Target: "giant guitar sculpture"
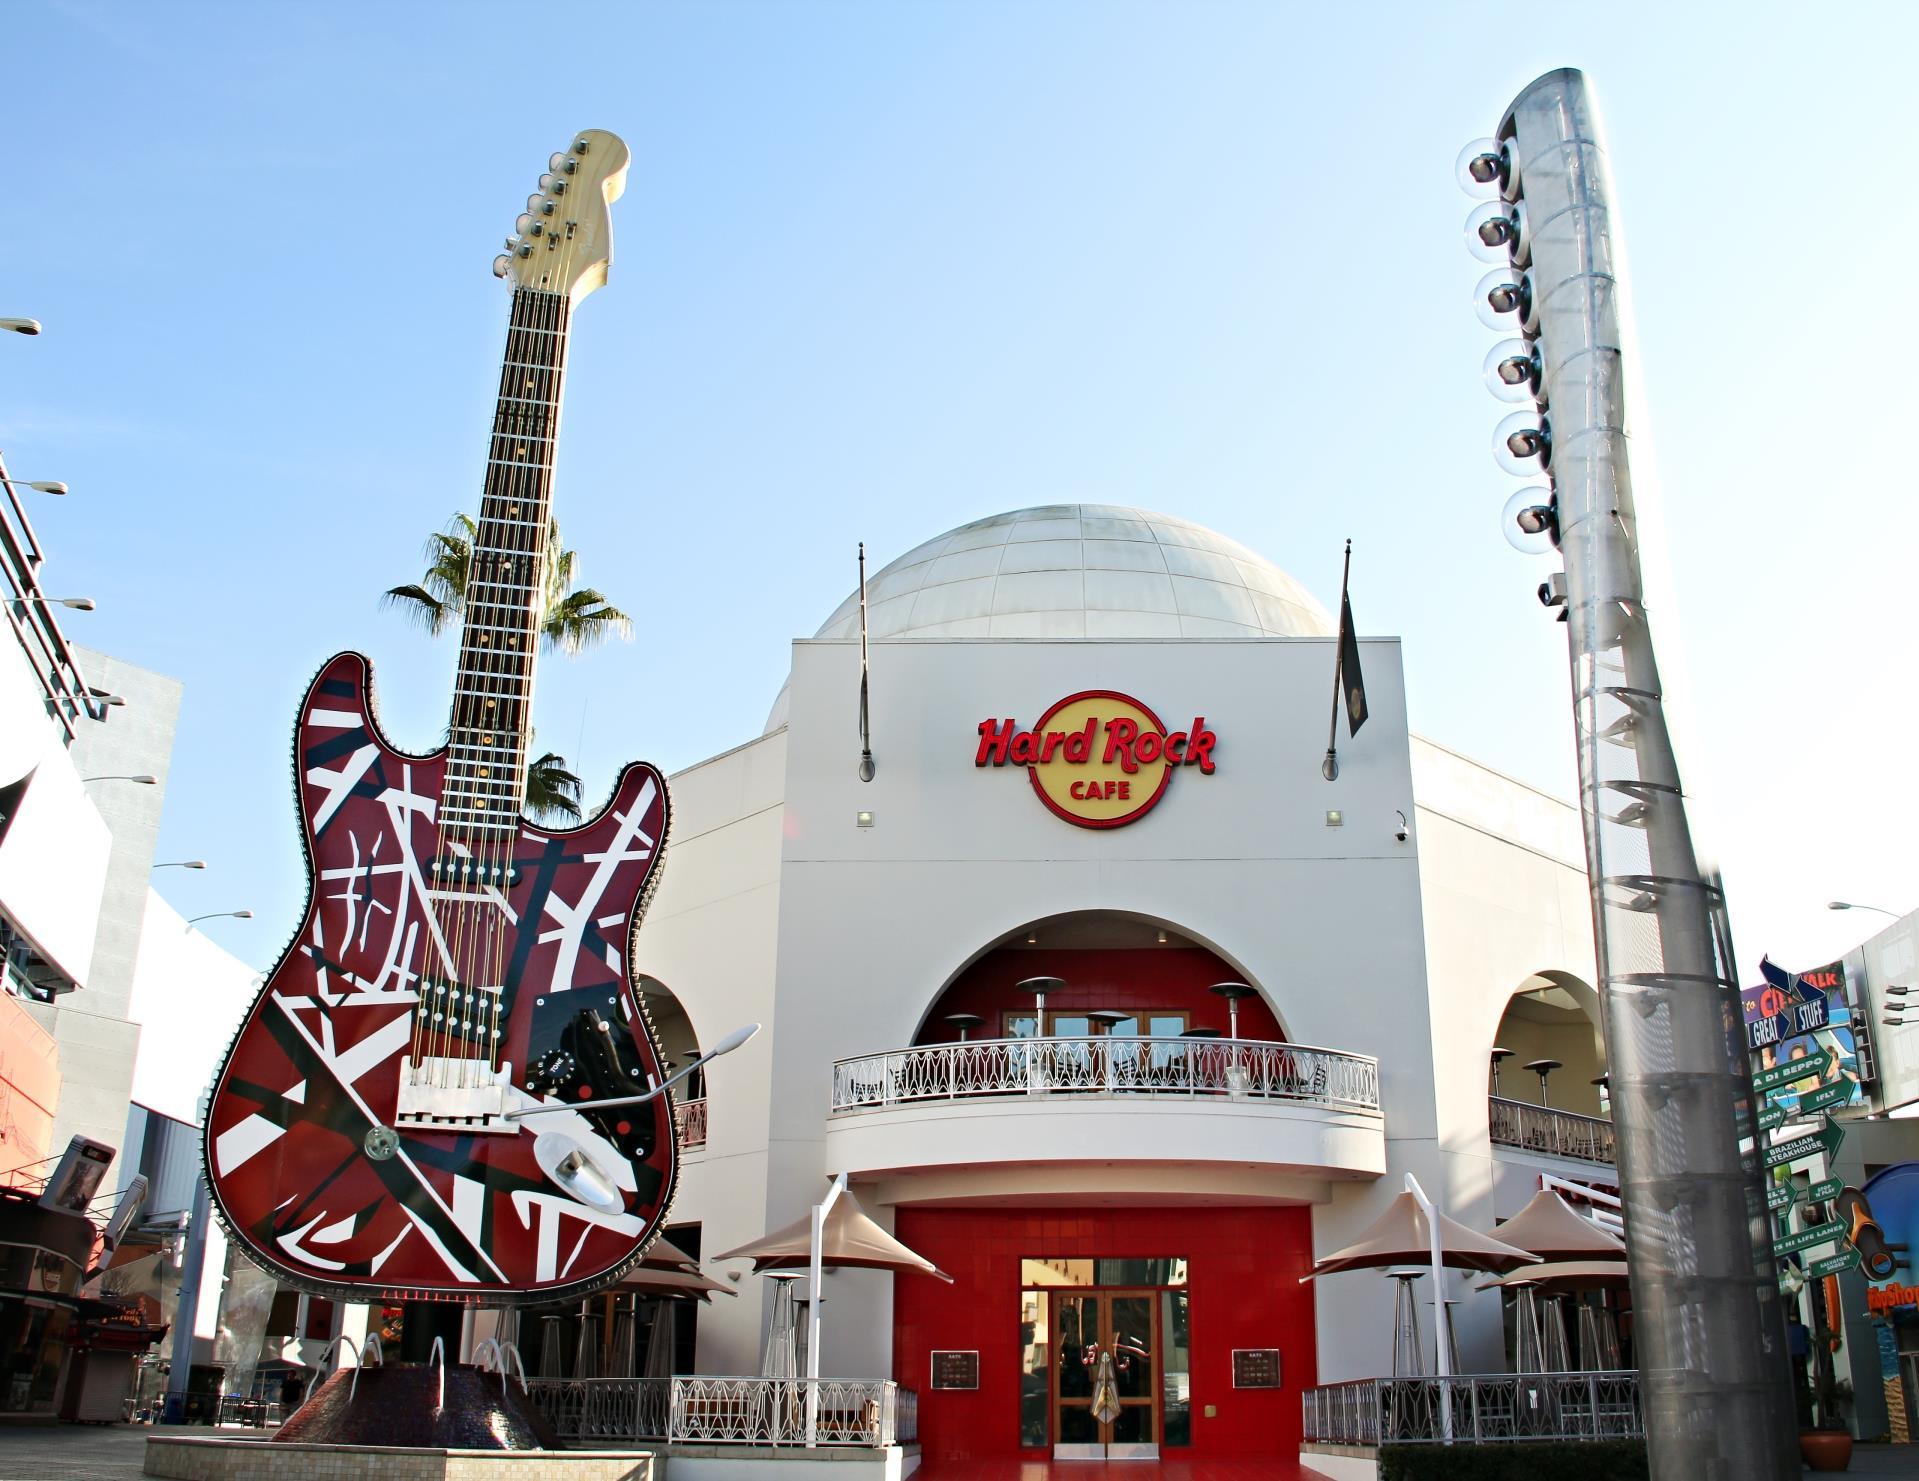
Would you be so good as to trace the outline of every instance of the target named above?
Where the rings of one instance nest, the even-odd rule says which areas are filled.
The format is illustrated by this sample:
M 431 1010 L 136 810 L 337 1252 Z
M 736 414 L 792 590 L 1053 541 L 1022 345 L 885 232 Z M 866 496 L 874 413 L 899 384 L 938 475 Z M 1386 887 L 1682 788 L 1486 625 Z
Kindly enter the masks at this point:
M 666 784 L 651 765 L 628 765 L 604 811 L 582 827 L 554 832 L 521 819 L 552 480 L 571 307 L 605 281 L 611 246 L 608 207 L 623 189 L 629 152 L 615 135 L 587 130 L 551 162 L 494 271 L 513 284 L 510 322 L 469 576 L 451 720 L 442 749 L 413 756 L 387 742 L 373 717 L 370 663 L 356 652 L 334 657 L 311 683 L 297 718 L 293 760 L 310 884 L 304 923 L 245 1018 L 215 1081 L 205 1132 L 207 1174 L 219 1211 L 246 1253 L 290 1285 L 339 1298 L 519 1304 L 578 1296 L 614 1281 L 638 1260 L 663 1219 L 674 1190 L 677 1146 L 669 1098 L 629 1102 L 663 1082 L 662 1062 L 631 969 L 631 942 L 660 869 L 669 822 Z

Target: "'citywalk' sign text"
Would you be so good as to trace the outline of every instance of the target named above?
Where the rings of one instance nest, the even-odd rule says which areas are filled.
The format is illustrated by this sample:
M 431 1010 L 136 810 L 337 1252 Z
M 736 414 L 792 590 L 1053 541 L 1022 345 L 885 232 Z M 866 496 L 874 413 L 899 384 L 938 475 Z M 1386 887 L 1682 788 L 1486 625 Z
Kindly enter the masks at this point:
M 1015 720 L 990 718 L 979 722 L 975 767 L 1025 766 L 1038 798 L 1059 817 L 1082 828 L 1113 828 L 1136 821 L 1160 801 L 1176 769 L 1195 769 L 1204 776 L 1214 773 L 1217 736 L 1199 716 L 1185 729 L 1170 731 L 1148 707 L 1127 695 L 1104 690 L 1073 694 L 1052 705 L 1030 729 L 1021 729 Z

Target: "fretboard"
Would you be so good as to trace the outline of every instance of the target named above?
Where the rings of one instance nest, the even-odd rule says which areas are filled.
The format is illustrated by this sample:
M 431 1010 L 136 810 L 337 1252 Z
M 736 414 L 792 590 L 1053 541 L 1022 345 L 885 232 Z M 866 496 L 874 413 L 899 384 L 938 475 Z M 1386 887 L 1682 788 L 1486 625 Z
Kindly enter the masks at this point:
M 482 848 L 510 837 L 521 811 L 544 584 L 553 461 L 560 420 L 569 309 L 565 296 L 518 288 L 514 295 L 481 503 L 473 544 L 449 736 L 449 761 L 440 810 L 442 833 Z

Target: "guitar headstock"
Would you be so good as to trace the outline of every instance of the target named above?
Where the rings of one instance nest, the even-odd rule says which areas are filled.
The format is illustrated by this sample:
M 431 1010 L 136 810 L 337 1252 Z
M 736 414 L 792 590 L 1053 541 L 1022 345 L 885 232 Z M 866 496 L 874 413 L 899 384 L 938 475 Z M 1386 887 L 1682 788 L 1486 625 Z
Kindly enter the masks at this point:
M 624 191 L 630 151 L 617 135 L 597 129 L 577 132 L 566 150 L 551 155 L 548 170 L 540 176 L 536 193 L 530 196 L 504 251 L 494 259 L 494 275 L 511 280 L 516 287 L 563 294 L 575 303 L 605 283 L 612 250 L 609 207 Z

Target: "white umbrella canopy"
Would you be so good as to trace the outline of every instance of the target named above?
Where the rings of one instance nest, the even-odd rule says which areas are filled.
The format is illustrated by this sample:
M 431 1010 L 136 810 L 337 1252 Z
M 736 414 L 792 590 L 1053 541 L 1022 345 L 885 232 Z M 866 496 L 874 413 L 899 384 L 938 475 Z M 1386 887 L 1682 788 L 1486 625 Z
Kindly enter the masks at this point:
M 690 1298 L 708 1301 L 714 1293 L 737 1297 L 738 1292 L 728 1285 L 710 1278 L 697 1270 L 651 1268 L 643 1264 L 631 1270 L 620 1281 L 618 1289 L 634 1291 L 647 1295 Z
M 1491 1231 L 1497 1240 L 1548 1260 L 1565 1261 L 1624 1260 L 1624 1246 L 1622 1240 L 1576 1212 L 1554 1189 L 1541 1188 L 1520 1212 Z
M 822 1242 L 822 1264 L 825 1269 L 857 1267 L 925 1273 L 952 1284 L 952 1278 L 893 1237 L 868 1216 L 848 1191 L 835 1198 L 826 1216 Z M 755 1272 L 807 1266 L 811 1257 L 811 1214 L 758 1239 L 720 1254 L 715 1259 L 752 1259 Z
M 1364 1231 L 1357 1242 L 1315 1262 L 1314 1269 L 1301 1282 L 1339 1271 L 1427 1264 L 1432 1252 L 1430 1229 L 1426 1216 L 1411 1191 L 1400 1193 L 1375 1222 Z M 1539 1255 L 1478 1233 L 1439 1212 L 1440 1263 L 1448 1267 L 1501 1273 L 1538 1262 Z
M 1543 1294 L 1555 1295 L 1587 1290 L 1625 1289 L 1630 1285 L 1627 1264 L 1622 1260 L 1554 1260 L 1520 1268 L 1476 1288 L 1481 1290 L 1529 1285 L 1536 1287 Z

